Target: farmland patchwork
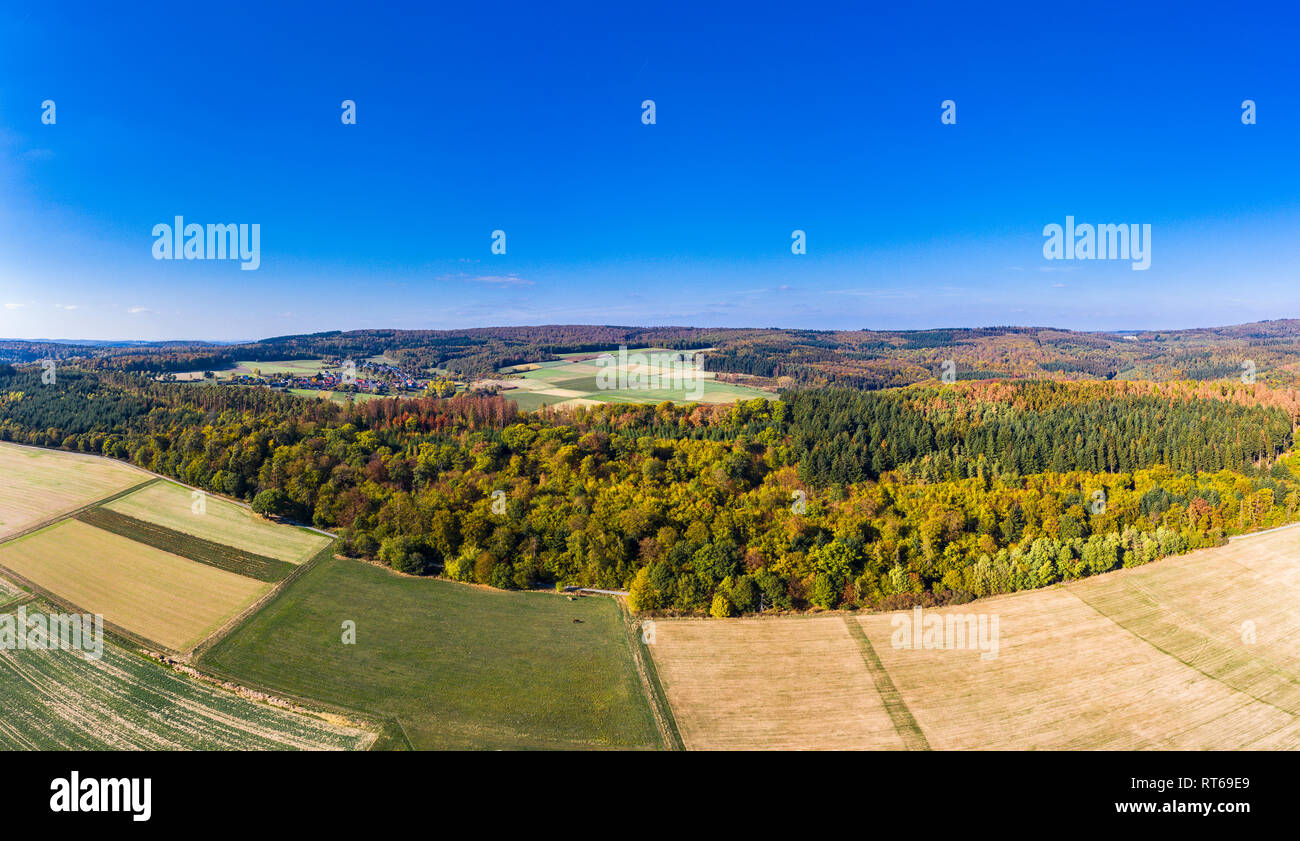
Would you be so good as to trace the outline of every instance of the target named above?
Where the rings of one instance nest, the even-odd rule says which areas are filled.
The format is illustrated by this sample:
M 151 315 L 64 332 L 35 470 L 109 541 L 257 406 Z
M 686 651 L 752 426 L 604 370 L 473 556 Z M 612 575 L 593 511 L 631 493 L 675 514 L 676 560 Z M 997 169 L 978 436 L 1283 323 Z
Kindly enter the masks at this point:
M 0 541 L 0 694 L 7 708 L 0 724 L 0 749 L 364 749 L 373 743 L 378 725 L 368 720 L 362 725 L 337 716 L 313 717 L 284 704 L 269 706 L 206 681 L 184 676 L 127 649 L 126 639 L 155 651 L 188 652 L 248 610 L 302 564 L 330 546 L 331 538 L 306 530 L 266 523 L 238 504 L 206 496 L 195 506 L 192 491 L 106 459 L 0 444 Z

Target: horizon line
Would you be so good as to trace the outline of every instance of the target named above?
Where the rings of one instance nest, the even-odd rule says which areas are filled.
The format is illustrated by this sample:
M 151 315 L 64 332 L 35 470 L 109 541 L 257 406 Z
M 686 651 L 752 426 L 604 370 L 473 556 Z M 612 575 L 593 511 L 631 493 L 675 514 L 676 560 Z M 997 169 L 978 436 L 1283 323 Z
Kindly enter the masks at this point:
M 333 333 L 343 335 L 367 332 L 387 331 L 397 333 L 448 333 L 473 330 L 534 329 L 567 327 L 642 330 L 737 330 L 835 333 L 918 333 L 944 331 L 1017 330 L 1049 330 L 1090 335 L 1203 331 L 1300 320 L 1293 317 L 1253 321 L 1183 327 L 1124 328 L 1086 330 L 1042 324 L 989 324 L 978 326 L 954 326 L 950 325 L 912 328 L 883 328 L 867 327 L 847 329 L 768 326 L 762 327 L 731 325 L 716 325 L 706 326 L 663 324 L 640 325 L 588 323 L 497 324 L 449 328 L 419 328 L 373 327 L 345 329 L 330 329 L 307 332 L 281 334 L 253 339 L 202 339 L 198 338 L 120 339 L 105 338 L 91 339 L 0 337 L 0 343 L 20 342 L 91 347 L 99 345 L 201 344 L 219 346 L 233 346 L 259 344 L 278 339 L 319 336 Z

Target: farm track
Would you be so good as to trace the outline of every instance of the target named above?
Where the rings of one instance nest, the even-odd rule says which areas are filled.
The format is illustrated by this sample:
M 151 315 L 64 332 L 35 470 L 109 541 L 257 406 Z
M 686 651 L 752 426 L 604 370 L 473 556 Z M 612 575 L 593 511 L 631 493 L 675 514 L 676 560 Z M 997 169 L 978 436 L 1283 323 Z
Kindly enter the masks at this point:
M 928 741 L 876 653 L 860 623 L 852 616 L 844 616 L 844 623 L 861 650 L 864 663 L 871 676 L 877 691 L 898 734 L 907 750 L 931 750 Z
M 623 617 L 631 655 L 658 730 L 665 749 L 676 751 L 686 750 L 670 706 L 668 702 L 652 658 L 642 639 L 641 623 L 636 621 L 629 611 L 623 598 L 616 598 Z

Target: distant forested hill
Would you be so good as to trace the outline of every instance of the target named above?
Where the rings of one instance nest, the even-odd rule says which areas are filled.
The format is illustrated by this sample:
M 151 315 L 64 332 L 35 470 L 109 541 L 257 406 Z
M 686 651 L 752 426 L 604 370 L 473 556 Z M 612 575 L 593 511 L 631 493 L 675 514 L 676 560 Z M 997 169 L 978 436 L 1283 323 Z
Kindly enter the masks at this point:
M 1062 380 L 1251 381 L 1286 387 L 1300 386 L 1300 320 L 1281 320 L 1217 328 L 1122 333 L 1091 333 L 1039 327 L 956 328 L 915 331 L 827 331 L 772 329 L 566 325 L 478 328 L 458 330 L 365 330 L 276 337 L 242 345 L 227 346 L 198 343 L 167 343 L 139 346 L 83 346 L 0 341 L 0 361 L 27 362 L 42 358 L 75 359 L 86 368 L 153 372 L 228 368 L 237 360 L 305 359 L 324 356 L 365 357 L 384 354 L 417 373 L 437 367 L 460 377 L 485 376 L 506 365 L 553 360 L 560 353 L 600 351 L 619 346 L 682 349 L 712 348 L 705 358 L 708 370 L 760 378 L 759 384 L 782 388 L 836 386 L 872 390 L 931 380 L 948 371 L 955 380 L 1046 378 Z

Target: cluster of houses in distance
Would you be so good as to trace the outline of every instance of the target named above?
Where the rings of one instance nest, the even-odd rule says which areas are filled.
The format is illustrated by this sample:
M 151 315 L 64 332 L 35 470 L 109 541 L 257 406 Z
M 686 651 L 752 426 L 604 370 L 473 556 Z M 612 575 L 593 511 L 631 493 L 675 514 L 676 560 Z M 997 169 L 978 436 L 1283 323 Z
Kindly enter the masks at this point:
M 305 389 L 339 391 L 351 391 L 380 395 L 393 395 L 424 391 L 431 380 L 419 378 L 394 366 L 364 360 L 326 359 L 322 370 L 311 374 L 278 373 L 256 377 L 245 375 L 237 375 L 231 378 L 230 382 L 244 384 L 262 384 L 276 390 Z
M 226 374 L 218 374 L 211 371 L 160 375 L 159 380 L 214 380 L 218 385 L 260 386 L 283 391 L 299 390 L 353 392 L 384 396 L 435 394 L 448 397 L 456 392 L 456 384 L 451 381 L 414 375 L 396 366 L 374 361 L 333 358 L 319 360 L 319 370 L 309 373 L 308 361 L 301 363 L 302 370 L 263 372 L 257 362 L 244 363 L 243 368 Z M 281 368 L 294 365 L 294 361 L 284 362 L 268 362 L 267 367 Z

